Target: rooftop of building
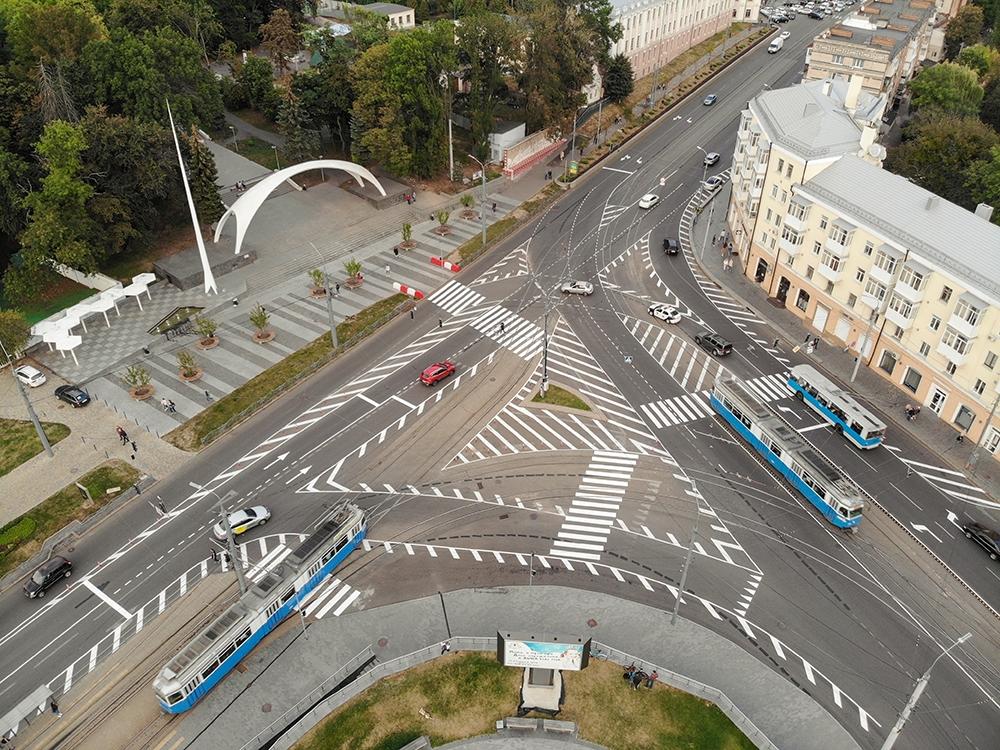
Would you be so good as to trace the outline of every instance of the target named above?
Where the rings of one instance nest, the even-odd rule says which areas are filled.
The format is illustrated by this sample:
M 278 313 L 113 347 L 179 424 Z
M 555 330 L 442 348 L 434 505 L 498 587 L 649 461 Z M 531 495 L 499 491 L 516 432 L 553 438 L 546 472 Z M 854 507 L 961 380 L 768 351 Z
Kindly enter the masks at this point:
M 815 42 L 842 43 L 883 50 L 893 59 L 903 49 L 936 14 L 936 4 L 928 0 L 874 0 L 863 5 L 856 11 L 818 37 Z
M 945 200 L 899 176 L 873 165 L 854 155 L 846 155 L 798 188 L 796 192 L 819 199 L 841 213 L 843 217 L 899 241 L 906 248 L 931 262 L 957 280 L 991 297 L 987 302 L 1000 306 L 1000 254 L 995 251 L 1000 245 L 1000 227 L 958 205 Z
M 839 78 L 804 83 L 780 89 L 762 92 L 749 103 L 750 110 L 764 131 L 769 141 L 789 150 L 805 160 L 835 158 L 859 148 L 863 124 L 878 119 L 884 109 L 885 99 L 860 90 L 857 97 L 857 106 L 852 113 L 846 107 L 850 83 Z

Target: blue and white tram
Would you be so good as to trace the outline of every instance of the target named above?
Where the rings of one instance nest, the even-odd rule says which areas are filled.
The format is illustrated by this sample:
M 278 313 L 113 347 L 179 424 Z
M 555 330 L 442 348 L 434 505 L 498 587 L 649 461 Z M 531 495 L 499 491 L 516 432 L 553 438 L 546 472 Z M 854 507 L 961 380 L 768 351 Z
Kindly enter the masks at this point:
M 861 449 L 872 449 L 882 444 L 887 427 L 878 417 L 858 403 L 851 393 L 842 389 L 809 365 L 801 364 L 791 368 L 788 384 L 795 392 L 797 397 L 834 425 L 848 440 Z
M 279 566 L 272 570 L 189 643 L 160 672 L 153 682 L 153 688 L 164 711 L 175 714 L 188 710 L 231 670 L 260 640 L 270 632 L 321 582 L 353 551 L 368 531 L 365 513 L 355 505 L 347 504 L 299 545 Z
M 721 377 L 716 380 L 711 396 L 711 405 L 749 443 L 834 525 L 843 529 L 859 525 L 862 516 L 863 500 L 859 488 L 845 476 L 821 453 L 775 412 L 758 400 L 741 380 Z

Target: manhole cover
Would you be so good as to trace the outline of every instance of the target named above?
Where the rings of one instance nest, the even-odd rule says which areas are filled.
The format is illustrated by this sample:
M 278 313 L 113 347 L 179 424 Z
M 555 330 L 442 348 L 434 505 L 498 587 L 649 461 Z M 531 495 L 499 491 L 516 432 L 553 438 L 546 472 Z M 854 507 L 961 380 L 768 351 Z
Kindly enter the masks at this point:
M 534 513 L 530 513 L 529 516 L 530 520 L 537 520 L 538 516 L 538 514 Z
M 262 712 L 265 713 L 270 713 L 272 709 L 272 704 L 268 703 L 262 706 Z
M 383 637 L 379 639 L 377 643 L 379 647 L 386 647 L 388 643 L 387 639 Z
M 589 619 L 587 623 L 590 628 L 593 628 L 597 626 L 597 621 L 593 619 Z

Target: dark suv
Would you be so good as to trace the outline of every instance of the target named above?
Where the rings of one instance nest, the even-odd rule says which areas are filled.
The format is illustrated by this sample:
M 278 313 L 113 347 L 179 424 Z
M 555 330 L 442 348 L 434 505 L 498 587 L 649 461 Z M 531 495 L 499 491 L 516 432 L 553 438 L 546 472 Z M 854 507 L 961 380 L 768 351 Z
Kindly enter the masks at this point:
M 678 254 L 680 250 L 678 240 L 671 238 L 665 238 L 663 241 L 663 247 L 666 254 L 670 255 L 674 255 Z
M 695 342 L 710 352 L 715 356 L 724 356 L 732 352 L 733 347 L 732 343 L 716 333 L 707 330 L 699 332 L 695 336 Z
M 30 598 L 42 598 L 47 590 L 60 580 L 70 577 L 72 572 L 72 562 L 62 557 L 56 556 L 37 569 L 23 586 L 24 594 Z

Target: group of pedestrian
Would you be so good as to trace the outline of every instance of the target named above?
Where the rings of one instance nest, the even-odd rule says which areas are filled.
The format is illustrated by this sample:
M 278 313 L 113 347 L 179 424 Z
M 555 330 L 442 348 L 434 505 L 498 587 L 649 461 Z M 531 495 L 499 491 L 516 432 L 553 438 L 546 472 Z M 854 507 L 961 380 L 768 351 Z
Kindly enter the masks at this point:
M 176 408 L 175 403 L 171 400 L 165 397 L 161 399 L 161 404 L 165 412 L 172 413 L 176 413 Z M 206 395 L 208 393 L 206 390 Z
M 645 679 L 645 687 L 651 691 L 659 675 L 655 669 L 648 674 L 644 673 L 634 665 L 630 665 L 623 674 L 623 678 L 629 683 L 633 690 L 637 690 Z
M 242 192 L 246 190 L 246 185 L 244 181 L 241 180 L 236 182 L 235 188 L 237 192 Z
M 905 405 L 904 410 L 906 414 L 907 421 L 911 421 L 917 418 L 921 410 L 921 406 L 914 406 L 909 403 Z
M 406 198 L 408 205 L 412 205 L 416 203 L 416 197 L 415 193 L 407 193 Z

